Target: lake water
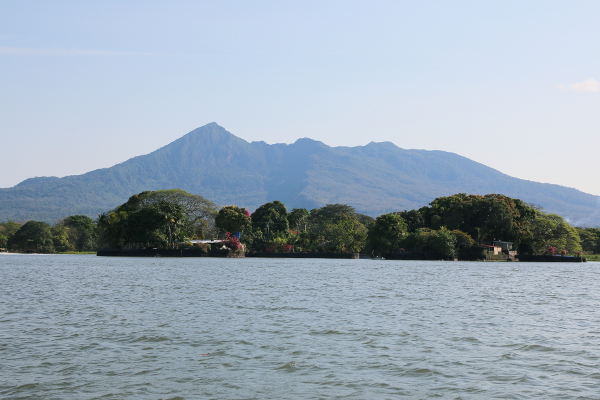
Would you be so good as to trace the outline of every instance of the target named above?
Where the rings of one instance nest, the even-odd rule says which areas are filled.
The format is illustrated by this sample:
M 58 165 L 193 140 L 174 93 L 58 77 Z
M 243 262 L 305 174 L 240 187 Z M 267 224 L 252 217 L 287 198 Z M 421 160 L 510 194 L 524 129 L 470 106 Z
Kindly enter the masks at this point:
M 10 399 L 445 399 L 600 399 L 600 263 L 562 264 L 343 260 L 233 259 L 201 258 L 108 258 L 89 256 L 0 255 L 0 397 Z

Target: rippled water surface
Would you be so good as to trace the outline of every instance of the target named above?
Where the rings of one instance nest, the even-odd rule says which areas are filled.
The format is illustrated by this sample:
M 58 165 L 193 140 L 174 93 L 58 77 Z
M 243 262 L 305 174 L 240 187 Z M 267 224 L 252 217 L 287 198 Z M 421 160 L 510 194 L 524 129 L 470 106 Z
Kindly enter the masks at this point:
M 562 264 L 333 260 L 110 258 L 86 256 L 0 255 L 0 397 L 11 399 L 385 399 L 409 398 L 514 399 L 542 398 L 565 399 L 600 398 L 600 263 Z

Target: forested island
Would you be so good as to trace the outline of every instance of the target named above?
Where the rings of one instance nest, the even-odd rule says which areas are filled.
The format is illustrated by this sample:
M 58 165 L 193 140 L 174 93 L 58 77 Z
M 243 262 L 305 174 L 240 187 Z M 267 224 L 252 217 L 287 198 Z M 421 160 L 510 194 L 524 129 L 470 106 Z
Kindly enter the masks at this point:
M 560 215 L 544 213 L 539 207 L 500 194 L 470 195 L 463 193 L 437 198 L 428 205 L 419 209 L 394 212 L 373 218 L 356 212 L 352 206 L 344 204 L 330 204 L 314 209 L 295 208 L 289 211 L 281 201 L 264 203 L 253 212 L 235 205 L 219 207 L 206 198 L 177 189 L 142 192 L 133 196 L 125 203 L 98 216 L 96 220 L 80 215 L 70 216 L 52 226 L 44 222 L 28 221 L 22 224 L 12 221 L 0 223 L 0 247 L 15 252 L 45 253 L 94 251 L 99 248 L 126 249 L 192 249 L 207 253 L 211 248 L 206 239 L 218 240 L 218 248 L 247 254 L 264 253 L 359 253 L 385 257 L 408 252 L 421 254 L 430 259 L 477 259 L 496 241 L 508 242 L 521 255 L 575 255 L 600 253 L 600 229 L 571 227 Z

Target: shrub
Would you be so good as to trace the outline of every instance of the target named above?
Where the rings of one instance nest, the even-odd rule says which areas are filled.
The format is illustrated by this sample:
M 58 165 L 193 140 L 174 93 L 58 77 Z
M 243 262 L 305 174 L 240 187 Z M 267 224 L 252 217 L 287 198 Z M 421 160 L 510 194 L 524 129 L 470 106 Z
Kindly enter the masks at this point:
M 238 238 L 231 233 L 226 231 L 225 238 L 223 241 L 223 245 L 228 248 L 234 250 L 240 250 L 243 246 Z

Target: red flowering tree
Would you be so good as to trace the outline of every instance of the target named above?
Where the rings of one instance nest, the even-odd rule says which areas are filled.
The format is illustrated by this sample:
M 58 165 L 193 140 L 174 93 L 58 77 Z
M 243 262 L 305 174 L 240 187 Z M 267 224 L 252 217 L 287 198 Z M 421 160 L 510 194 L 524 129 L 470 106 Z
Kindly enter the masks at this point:
M 237 250 L 241 249 L 243 245 L 240 241 L 236 236 L 229 232 L 226 232 L 225 237 L 222 243 L 226 247 L 233 250 Z

